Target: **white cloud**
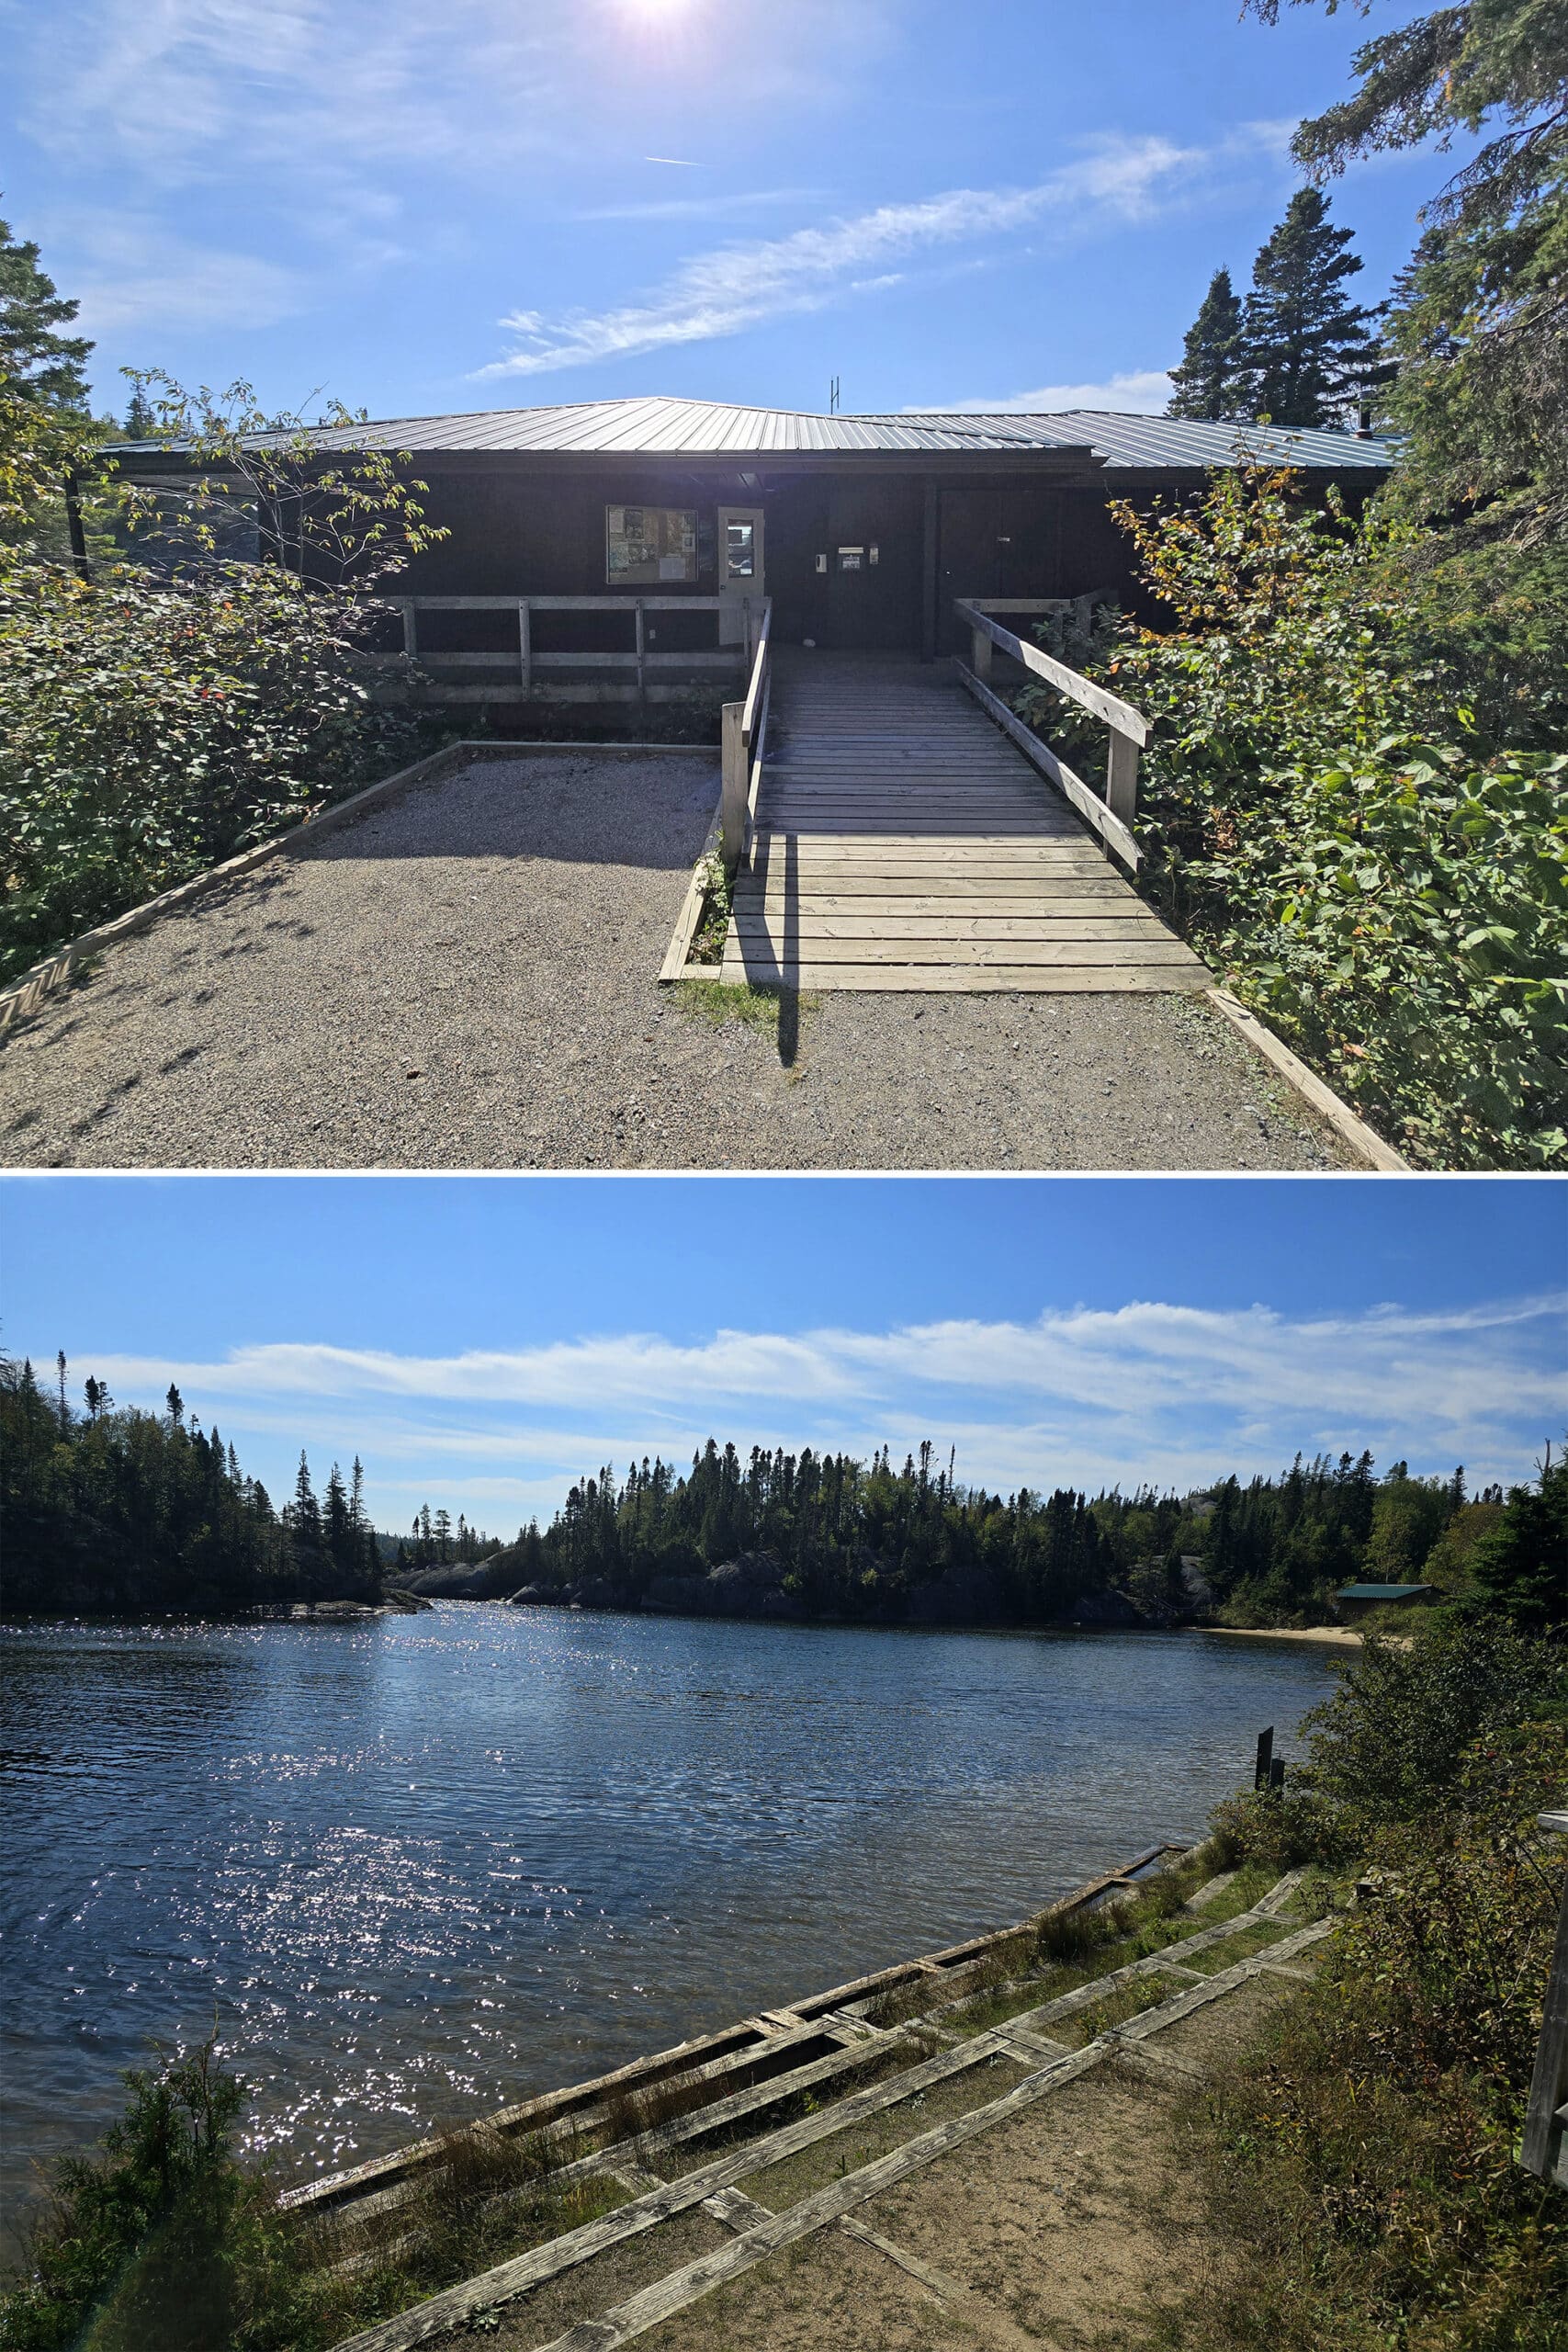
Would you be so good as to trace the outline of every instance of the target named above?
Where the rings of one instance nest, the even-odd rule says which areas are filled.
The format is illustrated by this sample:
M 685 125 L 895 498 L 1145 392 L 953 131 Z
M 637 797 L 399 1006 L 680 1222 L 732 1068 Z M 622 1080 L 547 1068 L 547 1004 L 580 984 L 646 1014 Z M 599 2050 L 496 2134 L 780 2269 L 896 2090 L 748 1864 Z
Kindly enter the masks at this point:
M 1345 1317 L 1292 1318 L 1266 1306 L 1219 1312 L 1161 1300 L 1046 1314 L 1031 1322 L 957 1319 L 874 1332 L 829 1329 L 802 1333 L 721 1330 L 689 1343 L 649 1333 L 604 1335 L 534 1348 L 421 1357 L 305 1342 L 255 1346 L 208 1363 L 93 1355 L 91 1364 L 122 1399 L 158 1400 L 173 1378 L 194 1408 L 229 1427 L 279 1427 L 283 1398 L 312 1446 L 363 1447 L 400 1464 L 457 1463 L 558 1477 L 657 1449 L 681 1462 L 712 1430 L 753 1442 L 828 1445 L 864 1455 L 886 1439 L 900 1453 L 929 1433 L 958 1443 L 969 1476 L 997 1483 L 1195 1480 L 1223 1468 L 1267 1469 L 1297 1449 L 1372 1449 L 1438 1464 L 1463 1459 L 1476 1476 L 1517 1476 L 1537 1440 L 1568 1417 L 1568 1383 L 1557 1341 L 1564 1303 L 1554 1295 L 1456 1312 L 1415 1314 L 1394 1306 Z
M 1103 381 L 1052 384 L 999 397 L 971 397 L 952 403 L 926 404 L 925 413 L 1032 413 L 1087 409 L 1153 415 L 1164 413 L 1171 392 L 1171 378 L 1166 369 L 1147 369 L 1117 374 Z M 905 413 L 922 413 L 912 406 Z
M 73 281 L 80 302 L 79 325 L 85 334 L 99 338 L 125 330 L 184 330 L 222 325 L 267 326 L 309 308 L 315 296 L 307 274 L 253 255 L 196 244 L 171 234 L 154 220 L 140 217 L 76 214 L 59 223 L 62 241 L 86 257 L 85 268 Z
M 688 261 L 644 300 L 596 312 L 580 311 L 547 322 L 534 311 L 513 313 L 501 322 L 525 346 L 476 372 L 481 378 L 533 375 L 714 339 L 772 318 L 809 312 L 863 289 L 867 273 L 883 284 L 891 264 L 1025 231 L 1050 215 L 1063 215 L 1076 233 L 1093 221 L 1145 219 L 1162 198 L 1201 175 L 1219 152 L 1182 148 L 1162 138 L 1108 141 L 1031 187 L 998 189 L 962 188 L 795 231 L 778 239 L 728 245 Z
M 641 166 L 650 113 L 697 88 L 721 92 L 728 107 L 830 93 L 889 36 L 888 0 L 791 0 L 789 10 L 703 6 L 683 28 L 639 26 L 623 0 L 581 0 L 553 9 L 527 0 L 451 0 L 434 11 L 421 0 L 65 0 L 39 19 L 26 69 L 25 124 L 31 137 L 57 151 L 111 157 L 164 189 L 253 167 L 296 166 L 310 182 L 372 164 L 399 170 L 434 161 L 467 173 L 515 164 L 522 156 L 581 152 L 585 136 L 606 164 Z

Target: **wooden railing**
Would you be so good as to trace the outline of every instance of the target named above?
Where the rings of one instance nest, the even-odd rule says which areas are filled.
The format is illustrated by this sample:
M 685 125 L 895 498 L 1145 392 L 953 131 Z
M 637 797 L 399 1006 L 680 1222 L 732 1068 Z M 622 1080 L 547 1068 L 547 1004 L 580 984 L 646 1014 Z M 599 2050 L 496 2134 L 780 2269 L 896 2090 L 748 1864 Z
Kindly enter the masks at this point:
M 957 600 L 955 610 L 971 628 L 972 664 L 958 663 L 960 675 L 971 693 L 1126 863 L 1135 867 L 1142 857 L 1130 828 L 1135 817 L 1139 754 L 1150 733 L 1146 720 L 1132 707 L 1004 628 L 983 605 L 971 600 Z M 1110 734 L 1106 785 L 1103 797 L 1094 792 L 995 694 L 989 683 L 996 648 L 1010 655 L 1031 673 L 1102 721 Z
M 502 692 L 526 700 L 531 696 L 536 677 L 541 673 L 606 673 L 634 677 L 637 695 L 646 694 L 650 673 L 710 669 L 730 672 L 749 656 L 750 635 L 749 605 L 745 647 L 722 646 L 667 651 L 649 649 L 647 616 L 662 613 L 719 613 L 722 600 L 716 595 L 427 595 L 388 598 L 402 617 L 402 651 L 373 656 L 382 667 L 411 670 L 423 661 L 440 667 L 511 673 L 506 688 L 453 686 L 437 683 L 424 690 L 434 699 L 500 699 Z M 422 649 L 418 626 L 420 613 L 515 613 L 517 635 L 516 651 Z M 534 644 L 535 614 L 619 614 L 632 623 L 633 643 L 623 650 L 594 651 L 541 651 Z
M 746 616 L 746 639 L 750 665 L 745 701 L 724 705 L 722 716 L 721 853 L 726 872 L 732 874 L 744 854 L 760 786 L 771 700 L 770 641 L 773 609 L 771 599 L 764 599 L 753 639 L 750 605 Z
M 1539 2045 L 1529 2097 L 1519 2156 L 1520 2164 L 1541 2179 L 1568 2188 L 1568 1885 L 1564 1883 Z M 1549 1833 L 1568 1834 L 1568 1811 L 1553 1811 L 1538 1815 L 1539 1826 Z

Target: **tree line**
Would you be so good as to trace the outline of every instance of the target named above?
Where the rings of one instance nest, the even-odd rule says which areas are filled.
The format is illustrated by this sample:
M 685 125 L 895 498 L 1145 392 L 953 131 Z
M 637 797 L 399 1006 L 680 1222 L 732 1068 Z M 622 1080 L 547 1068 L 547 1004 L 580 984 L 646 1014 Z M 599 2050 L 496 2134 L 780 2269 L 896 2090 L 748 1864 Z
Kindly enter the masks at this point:
M 205 1430 L 171 1384 L 162 1415 L 117 1405 L 106 1384 L 89 1375 L 78 1406 L 69 1394 L 64 1353 L 46 1390 L 28 1360 L 0 1359 L 0 1510 L 5 1543 L 4 1605 L 10 1611 L 137 1614 L 164 1611 L 244 1611 L 299 1600 L 378 1600 L 382 1576 L 379 1546 L 364 1503 L 362 1465 L 356 1457 L 346 1478 L 335 1461 L 319 1497 L 303 1451 L 291 1495 L 277 1507 L 260 1480 L 249 1476 L 216 1426 Z
M 833 1452 L 739 1449 L 710 1439 L 683 1476 L 659 1457 L 578 1482 L 547 1528 L 532 1521 L 499 1564 L 516 1587 L 564 1593 L 588 1587 L 611 1602 L 639 1606 L 662 1579 L 692 1579 L 737 1560 L 762 1558 L 803 1612 L 886 1621 L 920 1612 L 919 1595 L 939 1584 L 976 1603 L 976 1613 L 1022 1623 L 1209 1614 L 1237 1624 L 1321 1621 L 1337 1587 L 1348 1582 L 1431 1583 L 1448 1598 L 1471 1597 L 1536 1624 L 1563 1613 L 1552 1598 L 1568 1534 L 1568 1473 L 1550 1463 L 1537 1486 L 1469 1495 L 1462 1467 L 1445 1477 L 1414 1476 L 1403 1460 L 1378 1476 L 1371 1453 L 1300 1456 L 1278 1477 L 1227 1478 L 1201 1494 L 1021 1488 L 1010 1495 L 961 1483 L 929 1442 L 896 1469 L 886 1447 L 868 1463 Z

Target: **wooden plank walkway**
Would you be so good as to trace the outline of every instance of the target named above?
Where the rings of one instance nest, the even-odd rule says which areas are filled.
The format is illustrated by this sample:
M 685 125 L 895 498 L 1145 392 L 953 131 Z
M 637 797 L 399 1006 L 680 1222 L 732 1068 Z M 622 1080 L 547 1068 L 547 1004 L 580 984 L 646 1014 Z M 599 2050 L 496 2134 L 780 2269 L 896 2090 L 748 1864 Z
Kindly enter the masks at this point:
M 946 663 L 922 667 L 913 657 L 839 654 L 777 649 L 768 747 L 759 790 L 751 850 L 737 876 L 723 970 L 725 980 L 828 989 L 1105 991 L 1201 990 L 1213 977 L 1121 876 L 1076 815 L 964 693 Z
M 1156 2038 L 1269 1974 L 1299 1974 L 1301 1959 L 1332 1933 L 1332 1918 L 1295 1926 L 1283 1915 L 1304 1872 L 1291 1871 L 1259 1902 L 999 2024 L 956 2036 L 934 2024 L 978 2001 L 1029 1990 L 1031 1976 L 988 1986 L 972 1980 L 957 1999 L 942 2000 L 944 1970 L 934 1971 L 935 2007 L 892 2028 L 869 2025 L 874 1996 L 852 2003 L 881 2057 L 883 2071 L 861 2087 L 827 2089 L 819 2065 L 774 2076 L 766 2099 L 746 2097 L 753 2131 L 732 2129 L 744 2110 L 733 2097 L 599 2149 L 561 2169 L 558 2180 L 605 2173 L 632 2192 L 630 2201 L 556 2238 L 539 2244 L 341 2342 L 334 2352 L 412 2352 L 434 2339 L 449 2344 L 482 2312 L 505 2344 L 541 2352 L 605 2352 L 637 2339 L 791 2245 L 840 2226 L 902 2180 L 923 2171 L 1105 2064 L 1131 2065 L 1135 2074 L 1201 2075 L 1187 2062 L 1164 2056 Z M 590 2275 L 594 2260 L 700 2210 L 733 2232 L 730 2242 L 602 2305 L 546 2342 L 528 2318 L 529 2295 L 570 2272 Z M 761 2189 L 774 2166 L 829 2142 L 854 2146 L 846 2137 L 878 2118 L 914 2123 L 927 2094 L 968 2079 L 974 2092 L 948 2120 L 911 2132 L 874 2158 L 858 2146 L 827 2187 L 779 2206 L 757 2202 L 745 2187 Z M 1073 2049 L 1037 2032 L 1040 2023 L 1063 2021 L 1088 2034 L 1088 2012 L 1138 1980 L 1148 1980 L 1149 1998 Z M 1279 1928 L 1278 1939 L 1262 1951 L 1224 1962 L 1222 1946 L 1259 1928 Z M 987 2070 L 1003 2058 L 1028 2069 L 1010 2087 L 986 2097 Z M 917 2259 L 895 2241 L 865 2228 L 863 2236 L 900 2268 Z M 693 2165 L 676 2151 L 705 2138 L 712 2143 Z M 1213 1951 L 1222 1964 L 1200 1973 L 1183 1961 Z M 827 2093 L 787 2115 L 810 2082 Z M 842 1986 L 783 2013 L 792 2016 L 850 1989 Z M 1005 1930 L 975 1942 L 998 1948 L 1018 1931 Z M 519 2306 L 515 2332 L 504 2315 L 506 2305 Z

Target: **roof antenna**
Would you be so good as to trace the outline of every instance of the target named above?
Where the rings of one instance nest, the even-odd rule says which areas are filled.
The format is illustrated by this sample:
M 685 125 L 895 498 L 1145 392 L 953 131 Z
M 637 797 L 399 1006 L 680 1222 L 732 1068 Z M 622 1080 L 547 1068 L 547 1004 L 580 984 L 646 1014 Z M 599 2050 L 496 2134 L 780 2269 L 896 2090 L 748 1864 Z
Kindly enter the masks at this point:
M 837 375 L 830 380 L 829 394 L 829 416 L 836 415 L 840 413 L 840 379 Z

